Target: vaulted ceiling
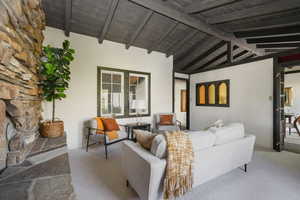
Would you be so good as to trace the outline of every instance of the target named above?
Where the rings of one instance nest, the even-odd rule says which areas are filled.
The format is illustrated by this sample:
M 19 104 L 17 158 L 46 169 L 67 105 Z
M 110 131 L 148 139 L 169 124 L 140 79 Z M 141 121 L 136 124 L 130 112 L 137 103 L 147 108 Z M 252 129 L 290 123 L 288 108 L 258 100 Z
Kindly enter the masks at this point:
M 66 35 L 73 32 L 90 36 L 97 38 L 100 46 L 104 39 L 125 44 L 124 48 L 135 46 L 147 49 L 149 54 L 153 51 L 158 51 L 166 54 L 166 56 L 174 55 L 174 68 L 176 72 L 191 73 L 205 71 L 218 66 L 251 58 L 284 51 L 300 47 L 300 0 L 42 0 L 46 15 L 46 25 L 64 30 Z

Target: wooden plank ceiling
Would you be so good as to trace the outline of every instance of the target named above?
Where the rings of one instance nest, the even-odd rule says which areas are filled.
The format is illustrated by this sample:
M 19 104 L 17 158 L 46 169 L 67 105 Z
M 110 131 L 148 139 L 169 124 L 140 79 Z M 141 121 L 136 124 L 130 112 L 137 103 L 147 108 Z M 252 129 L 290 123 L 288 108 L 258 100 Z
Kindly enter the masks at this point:
M 149 53 L 157 51 L 174 56 L 174 68 L 176 72 L 189 73 L 202 72 L 218 66 L 251 58 L 293 49 L 300 47 L 300 0 L 182 0 L 43 0 L 43 4 L 46 14 L 47 25 L 64 30 L 67 37 L 71 31 L 97 38 L 100 46 L 104 39 L 122 43 L 128 48 L 135 46 L 147 49 Z

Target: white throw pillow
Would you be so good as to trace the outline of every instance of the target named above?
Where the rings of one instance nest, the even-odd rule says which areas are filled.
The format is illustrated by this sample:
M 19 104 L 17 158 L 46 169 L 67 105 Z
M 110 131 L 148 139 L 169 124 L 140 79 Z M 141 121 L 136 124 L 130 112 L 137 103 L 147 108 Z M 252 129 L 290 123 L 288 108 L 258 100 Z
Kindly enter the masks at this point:
M 164 158 L 166 158 L 167 152 L 167 145 L 166 140 L 164 135 L 160 134 L 159 134 L 153 139 L 151 147 L 151 153 L 161 159 Z
M 236 140 L 244 137 L 245 136 L 244 125 L 241 123 L 232 123 L 220 128 L 214 129 L 210 129 L 210 131 L 216 135 L 216 138 L 215 145 L 218 145 L 228 143 L 234 140 Z
M 208 130 L 212 128 L 219 128 L 224 127 L 224 123 L 222 119 L 221 121 L 220 119 L 216 121 L 206 128 L 204 129 L 207 130 Z

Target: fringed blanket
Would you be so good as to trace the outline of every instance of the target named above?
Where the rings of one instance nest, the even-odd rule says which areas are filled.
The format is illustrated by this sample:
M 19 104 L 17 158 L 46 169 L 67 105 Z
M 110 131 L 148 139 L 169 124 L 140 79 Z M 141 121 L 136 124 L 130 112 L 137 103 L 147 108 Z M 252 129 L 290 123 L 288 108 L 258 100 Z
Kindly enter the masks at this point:
M 167 132 L 165 136 L 167 141 L 167 153 L 168 151 L 167 161 L 166 176 L 164 182 L 164 199 L 170 199 L 184 195 L 187 192 L 192 188 L 193 182 L 192 166 L 194 158 L 194 155 L 191 141 L 186 133 L 178 131 L 179 132 Z

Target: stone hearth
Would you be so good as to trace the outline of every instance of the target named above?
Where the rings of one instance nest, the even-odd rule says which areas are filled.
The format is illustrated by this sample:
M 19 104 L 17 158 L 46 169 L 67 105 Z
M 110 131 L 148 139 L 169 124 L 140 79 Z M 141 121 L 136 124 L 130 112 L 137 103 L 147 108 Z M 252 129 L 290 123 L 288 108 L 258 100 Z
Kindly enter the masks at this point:
M 34 145 L 36 139 L 38 135 L 39 122 L 41 117 L 41 102 L 38 85 L 39 82 L 38 71 L 40 57 L 42 50 L 42 45 L 44 37 L 42 32 L 45 27 L 45 17 L 42 9 L 40 0 L 1 0 L 0 3 L 0 170 L 8 166 L 20 164 L 24 161 Z M 8 141 L 6 133 L 6 125 L 7 121 L 11 121 L 16 131 L 14 136 Z
M 18 200 L 28 200 L 32 199 L 41 200 L 51 200 L 55 199 L 60 200 L 71 200 L 76 199 L 71 181 L 71 177 L 68 154 L 66 148 L 66 136 L 54 139 L 38 138 L 36 143 L 27 159 L 20 165 L 6 168 L 0 175 L 0 199 L 7 200 L 13 199 Z

